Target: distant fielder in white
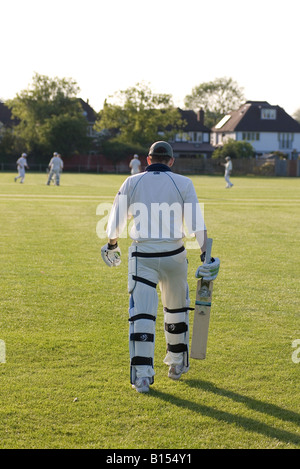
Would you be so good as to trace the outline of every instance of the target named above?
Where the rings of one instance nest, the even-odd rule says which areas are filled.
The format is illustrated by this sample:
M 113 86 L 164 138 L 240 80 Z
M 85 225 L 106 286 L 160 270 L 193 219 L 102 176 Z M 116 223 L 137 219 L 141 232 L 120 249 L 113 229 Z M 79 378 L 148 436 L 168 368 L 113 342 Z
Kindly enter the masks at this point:
M 16 165 L 17 163 L 18 176 L 14 178 L 15 183 L 20 177 L 20 183 L 24 183 L 25 177 L 25 168 L 28 169 L 29 169 L 27 162 L 27 155 L 26 153 L 22 153 L 21 157 L 17 160 Z
M 137 392 L 149 392 L 149 387 L 154 381 L 154 362 L 155 324 L 158 305 L 157 284 L 160 288 L 164 312 L 165 337 L 167 345 L 167 353 L 164 361 L 169 367 L 168 377 L 177 381 L 189 368 L 189 299 L 187 279 L 187 264 L 186 251 L 182 241 L 185 236 L 183 229 L 183 217 L 190 234 L 194 233 L 202 254 L 205 250 L 207 233 L 197 196 L 192 182 L 189 178 L 176 174 L 171 171 L 174 160 L 172 147 L 166 142 L 158 141 L 151 146 L 147 159 L 149 165 L 144 172 L 127 178 L 116 195 L 107 226 L 108 243 L 101 248 L 101 255 L 106 265 L 114 267 L 121 263 L 121 251 L 118 245 L 118 239 L 127 225 L 127 219 L 133 216 L 133 224 L 130 235 L 133 241 L 129 249 L 128 266 L 128 291 L 130 295 L 129 310 L 129 325 L 130 381 Z M 204 276 L 210 279 L 215 279 L 219 269 L 219 259 L 212 259 L 213 263 L 201 265 L 196 272 L 198 277 Z
M 222 165 L 225 167 L 225 173 L 224 175 L 226 183 L 227 183 L 226 188 L 231 188 L 233 185 L 230 180 L 230 175 L 232 171 L 232 162 L 230 156 L 227 156 L 225 159 L 226 163 Z
M 129 166 L 131 170 L 131 175 L 137 174 L 141 172 L 141 163 L 137 154 L 136 153 L 131 161 L 130 160 Z
M 48 165 L 50 169 L 47 184 L 49 186 L 53 176 L 54 178 L 55 176 L 55 183 L 58 187 L 60 184 L 60 175 L 63 169 L 63 162 L 60 155 L 58 153 L 54 152 L 52 157 Z

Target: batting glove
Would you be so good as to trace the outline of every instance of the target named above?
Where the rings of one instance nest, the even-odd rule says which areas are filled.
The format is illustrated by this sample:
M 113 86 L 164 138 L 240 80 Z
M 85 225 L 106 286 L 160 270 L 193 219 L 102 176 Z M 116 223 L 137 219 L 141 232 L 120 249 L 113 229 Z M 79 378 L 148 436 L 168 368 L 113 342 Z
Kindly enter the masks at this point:
M 102 247 L 101 250 L 101 256 L 106 265 L 110 267 L 116 267 L 120 265 L 121 261 L 121 251 L 116 242 L 115 246 L 108 243 Z
M 196 271 L 195 276 L 197 278 L 201 278 L 206 281 L 212 281 L 216 279 L 219 272 L 220 264 L 220 259 L 218 258 L 211 258 L 211 262 L 209 263 L 205 263 L 198 267 Z

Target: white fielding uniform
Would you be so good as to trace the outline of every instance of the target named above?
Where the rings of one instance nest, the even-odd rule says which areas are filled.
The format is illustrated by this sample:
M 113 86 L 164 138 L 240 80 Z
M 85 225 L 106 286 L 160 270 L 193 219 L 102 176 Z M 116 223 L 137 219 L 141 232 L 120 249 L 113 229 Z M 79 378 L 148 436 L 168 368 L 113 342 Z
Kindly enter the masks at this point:
M 60 174 L 63 168 L 63 162 L 61 158 L 57 156 L 53 156 L 49 163 L 50 170 L 47 184 L 48 185 L 49 185 L 53 176 L 55 176 L 55 181 L 56 185 L 59 185 L 60 183 Z
M 185 371 L 189 368 L 188 355 L 189 333 L 189 300 L 187 278 L 187 265 L 186 252 L 183 245 L 183 216 L 190 235 L 194 232 L 200 247 L 202 243 L 203 230 L 206 229 L 194 187 L 190 179 L 172 172 L 168 166 L 154 163 L 148 166 L 145 172 L 127 178 L 121 187 L 115 199 L 108 222 L 107 233 L 109 239 L 119 238 L 127 226 L 127 219 L 133 215 L 133 224 L 130 235 L 133 241 L 129 249 L 128 266 L 128 290 L 130 294 L 129 321 L 129 346 L 131 362 L 131 383 L 134 384 L 136 378 L 149 377 L 152 385 L 154 373 L 153 360 L 154 356 L 155 326 L 158 304 L 157 285 L 159 285 L 164 312 L 165 336 L 167 344 L 167 354 L 164 361 L 167 365 L 184 365 Z
M 19 174 L 15 179 L 15 181 L 20 178 L 22 180 L 19 182 L 23 183 L 25 178 L 25 169 L 27 166 L 27 160 L 25 157 L 21 156 L 17 161 L 17 166 L 18 174 Z
M 224 175 L 226 183 L 227 183 L 226 187 L 228 188 L 233 186 L 233 185 L 230 180 L 230 176 L 232 169 L 232 161 L 230 160 L 226 163 L 225 164 L 225 175 Z
M 135 158 L 134 158 L 130 161 L 129 166 L 131 169 L 131 174 L 134 175 L 140 173 L 140 171 L 141 163 L 139 159 Z

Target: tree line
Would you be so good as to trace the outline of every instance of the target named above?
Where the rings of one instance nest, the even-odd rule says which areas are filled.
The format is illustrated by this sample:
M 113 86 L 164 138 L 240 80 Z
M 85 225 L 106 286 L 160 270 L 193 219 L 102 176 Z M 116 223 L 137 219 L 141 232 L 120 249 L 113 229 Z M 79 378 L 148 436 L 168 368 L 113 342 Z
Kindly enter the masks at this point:
M 57 77 L 53 78 L 35 73 L 28 88 L 18 93 L 15 98 L 4 103 L 11 111 L 13 126 L 2 129 L 0 143 L 0 155 L 2 162 L 8 156 L 25 152 L 36 156 L 41 162 L 48 158 L 55 150 L 67 158 L 77 153 L 85 153 L 93 150 L 103 154 L 111 159 L 121 159 L 133 153 L 145 154 L 150 144 L 160 136 L 167 141 L 187 125 L 182 119 L 178 109 L 174 106 L 172 95 L 153 93 L 147 84 L 141 83 L 122 91 L 118 91 L 106 99 L 102 109 L 96 114 L 95 131 L 95 138 L 89 138 L 87 132 L 88 122 L 84 114 L 82 106 L 77 96 L 80 90 L 75 80 Z M 211 129 L 226 113 L 238 108 L 245 99 L 242 88 L 231 78 L 222 77 L 196 86 L 184 101 L 185 108 L 196 111 L 202 108 L 205 113 L 205 125 Z M 243 147 L 241 155 L 248 153 Z

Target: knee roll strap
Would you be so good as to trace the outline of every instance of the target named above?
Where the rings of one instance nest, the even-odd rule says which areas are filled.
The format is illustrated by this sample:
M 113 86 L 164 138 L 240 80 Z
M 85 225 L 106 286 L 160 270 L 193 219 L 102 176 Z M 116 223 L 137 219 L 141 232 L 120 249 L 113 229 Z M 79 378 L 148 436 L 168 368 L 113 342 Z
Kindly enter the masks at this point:
M 187 332 L 188 328 L 187 324 L 185 322 L 182 322 L 178 323 L 169 323 L 171 324 L 165 323 L 165 329 L 168 333 L 173 334 L 180 334 L 186 332 Z
M 167 351 L 169 351 L 175 353 L 180 353 L 187 352 L 188 349 L 187 344 L 179 343 L 181 344 L 167 344 Z
M 154 345 L 155 335 L 155 324 L 156 318 L 152 315 L 144 313 L 140 314 L 134 314 L 134 304 L 131 296 L 130 301 L 129 315 L 130 313 L 129 321 L 130 325 L 129 330 L 129 335 L 130 365 L 130 378 L 131 384 L 134 384 L 136 379 L 136 366 L 147 366 L 153 368 Z M 152 385 L 154 381 L 153 377 L 149 380 Z
M 149 342 L 153 342 L 154 340 L 154 334 L 144 333 L 131 333 L 130 336 L 130 340 L 134 341 Z
M 165 306 L 164 311 L 165 329 L 165 333 L 167 344 L 167 352 L 178 353 L 183 353 L 184 363 L 185 366 L 188 367 L 188 343 L 189 337 L 188 330 L 189 332 L 188 323 L 188 312 L 190 308 L 167 309 Z

